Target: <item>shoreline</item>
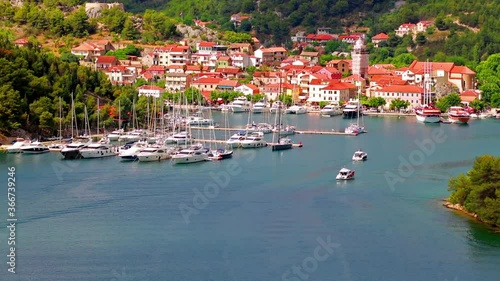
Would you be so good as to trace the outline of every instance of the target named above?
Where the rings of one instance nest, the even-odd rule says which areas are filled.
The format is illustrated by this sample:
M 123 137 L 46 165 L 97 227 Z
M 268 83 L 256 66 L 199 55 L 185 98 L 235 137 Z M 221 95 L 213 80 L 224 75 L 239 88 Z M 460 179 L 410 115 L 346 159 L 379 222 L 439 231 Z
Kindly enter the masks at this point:
M 473 219 L 476 221 L 488 226 L 494 229 L 496 233 L 500 233 L 500 225 L 498 225 L 486 222 L 480 218 L 477 214 L 467 211 L 464 207 L 458 204 L 453 204 L 447 200 L 449 199 L 447 198 L 442 200 L 442 205 L 447 208 L 456 211 Z

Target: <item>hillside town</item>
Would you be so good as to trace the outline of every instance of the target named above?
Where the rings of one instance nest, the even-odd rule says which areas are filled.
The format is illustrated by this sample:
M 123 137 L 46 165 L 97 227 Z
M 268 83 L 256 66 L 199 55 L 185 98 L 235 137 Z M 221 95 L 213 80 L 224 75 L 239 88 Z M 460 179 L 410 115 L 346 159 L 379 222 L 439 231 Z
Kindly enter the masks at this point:
M 386 109 L 395 98 L 409 103 L 411 109 L 423 104 L 425 72 L 424 62 L 415 60 L 407 67 L 398 68 L 391 64 L 380 64 L 370 65 L 366 33 L 349 31 L 340 35 L 331 33 L 330 28 L 322 27 L 314 34 L 297 33 L 291 37 L 297 55 L 289 55 L 291 50 L 278 46 L 265 48 L 255 36 L 252 43 L 236 43 L 224 45 L 214 41 L 199 41 L 194 43 L 187 39 L 181 40 L 175 44 L 169 44 L 144 49 L 140 56 L 128 56 L 128 60 L 120 60 L 115 56 L 105 55 L 109 52 L 124 48 L 123 44 L 113 43 L 109 40 L 86 41 L 71 49 L 71 53 L 79 58 L 81 64 L 105 72 L 113 85 L 134 85 L 138 79 L 144 79 L 148 84 L 138 89 L 140 93 L 154 89 L 158 95 L 164 92 L 177 92 L 192 88 L 198 89 L 208 103 L 212 102 L 210 98 L 213 91 L 234 91 L 249 95 L 262 94 L 269 101 L 275 101 L 280 93 L 289 95 L 294 103 L 312 105 L 323 103 L 343 104 L 361 93 L 367 97 L 383 97 L 386 101 Z M 427 80 L 432 82 L 431 97 L 441 97 L 452 92 L 459 93 L 465 105 L 475 99 L 481 99 L 481 93 L 477 88 L 475 72 L 465 66 L 456 65 L 452 62 L 431 62 Z M 352 46 L 352 51 L 334 54 L 342 59 L 329 60 L 324 66 L 320 65 L 320 56 L 324 53 L 322 48 L 328 41 L 342 41 Z M 400 25 L 395 34 L 401 37 L 406 35 L 415 36 L 434 24 L 429 21 L 421 21 L 415 24 L 405 23 Z M 97 17 L 102 10 L 114 7 L 123 8 L 119 3 L 87 3 L 85 9 L 89 17 Z M 380 33 L 369 39 L 375 48 L 389 39 L 388 34 Z M 230 21 L 237 25 L 250 16 L 240 14 L 233 14 Z M 27 38 L 20 38 L 14 42 L 20 47 L 28 44 Z M 195 25 L 204 29 L 207 23 L 196 20 Z M 151 85 L 160 81 L 164 81 L 165 89 Z M 258 69 L 250 75 L 246 70 L 250 68 Z

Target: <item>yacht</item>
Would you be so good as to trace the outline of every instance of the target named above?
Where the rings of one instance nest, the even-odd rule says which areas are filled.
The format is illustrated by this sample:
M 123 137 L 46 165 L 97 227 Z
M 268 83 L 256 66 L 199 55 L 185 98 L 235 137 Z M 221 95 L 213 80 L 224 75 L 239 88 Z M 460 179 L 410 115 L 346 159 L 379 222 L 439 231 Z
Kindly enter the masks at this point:
M 441 122 L 441 113 L 440 109 L 439 109 L 433 105 L 429 104 L 430 105 L 424 105 L 416 108 L 415 111 L 416 117 L 418 121 L 426 123 L 437 123 Z
M 285 105 L 280 101 L 275 101 L 269 109 L 270 113 L 277 113 L 279 111 L 283 112 L 285 109 Z
M 356 171 L 345 168 L 342 168 L 339 172 L 336 177 L 337 180 L 347 180 L 354 179 L 355 172 Z
M 467 124 L 471 117 L 469 112 L 459 106 L 453 106 L 449 108 L 448 115 L 448 120 L 452 122 L 452 123 L 461 124 Z
M 183 131 L 168 137 L 165 141 L 165 143 L 172 143 L 180 145 L 184 145 L 189 144 L 192 140 L 192 136 L 185 131 Z
M 115 130 L 108 134 L 107 137 L 110 141 L 118 141 L 121 135 L 122 136 L 124 134 L 124 130 L 122 129 L 118 130 Z
M 208 149 L 204 148 L 200 145 L 196 145 L 180 151 L 176 154 L 172 156 L 172 160 L 171 160 L 173 164 L 186 164 L 200 162 L 204 161 L 209 160 Z
M 296 134 L 295 133 L 296 128 L 293 126 L 289 126 L 289 125 L 282 127 L 281 128 L 278 124 L 273 130 L 273 132 L 279 132 L 279 136 L 284 136 Z
M 23 146 L 20 148 L 23 154 L 37 154 L 49 152 L 49 148 L 40 142 L 36 141 L 28 145 Z
M 328 105 L 327 105 L 320 110 L 320 115 L 323 116 L 333 116 L 340 115 L 342 114 L 342 110 L 338 105 L 334 104 L 330 104 Z
M 221 112 L 225 113 L 229 112 L 233 112 L 233 111 L 232 107 L 228 104 L 227 105 L 225 104 L 221 105 L 220 108 Z
M 303 114 L 307 113 L 307 108 L 305 106 L 297 105 L 293 105 L 286 109 L 285 112 L 287 114 Z
M 138 155 L 146 146 L 146 144 L 141 142 L 137 142 L 133 144 L 129 147 L 130 148 L 120 150 L 120 152 L 118 155 L 122 161 L 134 161 L 138 160 L 137 154 Z
M 137 160 L 140 162 L 146 162 L 159 161 L 168 159 L 172 157 L 172 154 L 170 150 L 166 147 L 146 147 L 140 151 L 137 155 Z
M 63 156 L 63 159 L 67 160 L 74 159 L 78 159 L 82 158 L 82 155 L 80 154 L 80 150 L 84 148 L 88 145 L 92 143 L 92 140 L 89 138 L 76 138 L 77 141 L 68 144 L 60 151 Z
M 263 101 L 259 101 L 254 104 L 252 108 L 252 113 L 263 113 L 267 112 L 268 108 L 269 108 L 269 104 L 267 102 Z
M 291 149 L 293 147 L 293 143 L 291 139 L 286 137 L 281 137 L 280 139 L 279 137 L 278 143 L 275 143 L 271 144 L 272 151 L 276 151 L 283 150 Z
M 360 114 L 361 114 L 360 109 L 360 105 L 358 101 L 359 100 L 351 100 L 344 106 L 343 113 L 343 117 L 346 118 L 357 118 L 359 113 Z
M 197 126 L 211 126 L 215 125 L 215 123 L 213 119 L 204 118 L 203 116 L 188 116 L 186 119 L 186 125 Z
M 354 154 L 352 158 L 353 161 L 363 161 L 367 160 L 367 153 L 363 151 L 360 149 L 358 150 L 357 150 Z
M 267 142 L 264 139 L 264 133 L 260 132 L 252 132 L 251 134 L 247 136 L 244 140 L 240 141 L 240 147 L 245 148 L 256 148 L 263 147 L 267 146 Z
M 102 158 L 116 155 L 116 151 L 115 146 L 112 145 L 108 143 L 99 142 L 97 143 L 92 143 L 81 149 L 80 148 L 80 152 L 81 158 L 87 159 L 94 158 Z
M 31 141 L 29 139 L 17 138 L 15 143 L 7 147 L 7 152 L 10 153 L 20 153 L 22 152 L 21 148 L 25 146 L 30 145 Z
M 227 145 L 232 148 L 239 147 L 241 142 L 241 141 L 245 140 L 247 134 L 246 131 L 243 130 L 239 131 L 230 137 L 226 142 Z
M 251 107 L 252 106 L 250 100 L 249 102 L 245 96 L 241 96 L 234 99 L 233 102 L 228 105 L 232 110 L 232 112 L 236 113 L 239 112 L 246 112 L 250 111 Z

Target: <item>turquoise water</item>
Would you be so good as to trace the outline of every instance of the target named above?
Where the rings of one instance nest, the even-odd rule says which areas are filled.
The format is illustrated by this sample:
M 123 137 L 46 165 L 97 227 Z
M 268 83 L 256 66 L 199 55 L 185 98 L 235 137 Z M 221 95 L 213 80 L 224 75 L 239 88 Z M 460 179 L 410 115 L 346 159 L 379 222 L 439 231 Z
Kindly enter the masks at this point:
M 140 163 L 122 163 L 116 158 L 62 161 L 57 153 L 38 155 L 0 154 L 0 169 L 5 188 L 0 197 L 0 215 L 2 227 L 7 225 L 7 166 L 15 166 L 17 183 L 16 275 L 7 272 L 7 227 L 0 228 L 1 280 L 194 280 L 240 281 L 247 280 L 392 280 L 396 281 L 447 280 L 499 280 L 500 234 L 464 216 L 442 207 L 441 200 L 449 195 L 446 184 L 450 177 L 469 170 L 475 157 L 487 153 L 499 156 L 500 124 L 499 120 L 472 120 L 469 126 L 417 124 L 414 117 L 364 117 L 368 133 L 355 137 L 320 135 L 295 135 L 293 140 L 303 142 L 305 147 L 273 153 L 268 147 L 255 150 L 235 150 L 233 159 L 174 167 L 168 162 Z M 339 117 L 327 118 L 311 115 L 287 116 L 288 122 L 300 129 L 340 130 L 350 122 Z M 342 166 L 356 169 L 356 180 L 337 183 L 334 176 Z M 352 153 L 359 147 L 369 153 L 368 162 L 351 163 Z M 231 114 L 230 125 L 245 125 L 248 115 Z M 419 148 L 416 142 L 425 142 L 428 153 Z M 216 113 L 214 118 L 223 123 L 223 116 Z M 256 116 L 256 122 L 263 120 L 265 116 Z M 412 162 L 407 166 L 400 164 L 405 161 Z

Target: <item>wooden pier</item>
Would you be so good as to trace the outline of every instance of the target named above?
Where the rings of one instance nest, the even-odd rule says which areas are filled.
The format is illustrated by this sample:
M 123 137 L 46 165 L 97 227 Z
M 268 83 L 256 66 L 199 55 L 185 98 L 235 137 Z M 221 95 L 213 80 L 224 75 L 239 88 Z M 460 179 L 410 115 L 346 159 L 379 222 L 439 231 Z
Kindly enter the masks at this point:
M 224 140 L 218 140 L 200 139 L 195 139 L 194 138 L 193 143 L 201 142 L 199 143 L 211 143 L 226 144 L 226 141 Z M 303 143 L 301 142 L 297 143 L 293 143 L 292 146 L 296 148 L 302 147 L 303 145 Z M 270 146 L 278 143 L 274 143 L 271 142 L 267 143 L 267 146 Z

